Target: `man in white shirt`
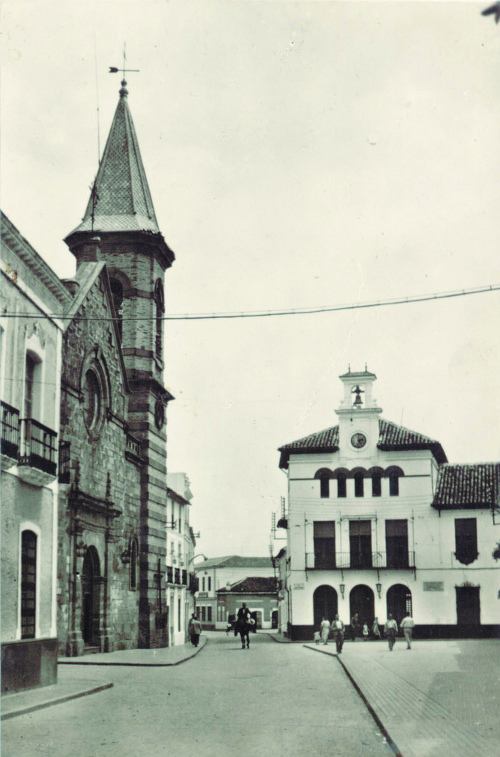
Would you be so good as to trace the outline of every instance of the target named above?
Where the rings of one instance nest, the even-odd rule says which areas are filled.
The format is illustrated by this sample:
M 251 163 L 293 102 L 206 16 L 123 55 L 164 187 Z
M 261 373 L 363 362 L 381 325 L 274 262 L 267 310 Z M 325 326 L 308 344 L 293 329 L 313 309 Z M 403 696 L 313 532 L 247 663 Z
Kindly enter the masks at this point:
M 341 653 L 344 641 L 344 626 L 343 622 L 339 619 L 339 615 L 337 614 L 332 622 L 331 626 L 333 631 L 333 635 L 336 643 L 337 654 Z
M 414 621 L 410 614 L 409 614 L 402 620 L 401 624 L 407 644 L 407 649 L 411 649 L 412 635 L 413 629 L 415 625 Z

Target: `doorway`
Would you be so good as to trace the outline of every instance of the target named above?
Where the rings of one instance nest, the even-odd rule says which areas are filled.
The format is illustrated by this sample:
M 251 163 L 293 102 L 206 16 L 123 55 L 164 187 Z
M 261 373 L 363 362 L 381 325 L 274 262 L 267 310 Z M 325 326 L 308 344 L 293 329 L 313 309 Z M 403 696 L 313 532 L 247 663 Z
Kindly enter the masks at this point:
M 387 608 L 387 615 L 392 614 L 397 622 L 399 627 L 403 618 L 407 615 L 412 615 L 412 596 L 409 588 L 401 584 L 397 584 L 390 587 L 387 592 L 386 602 Z
M 480 602 L 479 587 L 467 586 L 456 587 L 457 625 L 462 636 L 476 636 L 480 625 Z
M 374 618 L 374 594 L 371 588 L 366 585 L 357 585 L 350 591 L 350 618 L 352 618 L 357 612 L 360 625 L 367 623 L 370 628 Z
M 82 591 L 82 635 L 86 647 L 96 646 L 100 646 L 100 584 L 101 582 L 99 556 L 95 547 L 91 546 L 87 550 L 84 559 L 81 581 Z
M 319 629 L 323 616 L 329 620 L 333 620 L 338 611 L 338 599 L 336 590 L 332 587 L 327 585 L 322 585 L 316 589 L 313 595 L 314 629 Z

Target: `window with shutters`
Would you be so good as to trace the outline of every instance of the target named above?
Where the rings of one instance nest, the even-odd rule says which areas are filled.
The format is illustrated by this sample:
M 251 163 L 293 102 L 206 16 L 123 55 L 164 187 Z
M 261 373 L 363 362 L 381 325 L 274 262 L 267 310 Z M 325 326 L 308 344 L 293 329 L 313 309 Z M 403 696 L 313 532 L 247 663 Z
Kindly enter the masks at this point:
M 399 520 L 386 520 L 385 524 L 386 536 L 387 568 L 403 568 L 408 567 L 408 524 L 407 520 L 397 519 Z
M 371 525 L 371 521 L 367 520 L 349 521 L 350 551 L 350 567 L 353 568 L 363 569 L 372 567 L 372 548 Z
M 457 560 L 463 564 L 467 565 L 475 561 L 478 556 L 477 531 L 477 523 L 476 518 L 459 518 L 455 520 L 455 544 L 456 548 L 455 555 Z
M 335 568 L 336 563 L 335 558 L 335 521 L 321 521 L 319 522 L 314 522 L 314 550 L 315 560 L 314 564 L 316 569 L 328 569 Z
M 37 551 L 37 535 L 33 532 L 29 530 L 22 531 L 21 544 L 21 638 L 26 639 L 35 638 L 36 620 L 36 585 L 37 577 L 36 573 Z

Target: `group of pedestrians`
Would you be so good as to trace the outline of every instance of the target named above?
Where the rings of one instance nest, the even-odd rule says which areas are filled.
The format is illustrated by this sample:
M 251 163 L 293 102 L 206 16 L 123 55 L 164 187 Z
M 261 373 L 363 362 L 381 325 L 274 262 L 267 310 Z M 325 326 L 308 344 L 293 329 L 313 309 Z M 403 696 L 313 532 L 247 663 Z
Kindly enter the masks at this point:
M 318 644 L 322 641 L 324 645 L 327 645 L 331 632 L 335 641 L 338 655 L 341 653 L 344 641 L 345 631 L 344 623 L 339 618 L 338 613 L 332 622 L 323 616 L 321 622 L 319 631 L 314 632 L 314 641 Z M 357 636 L 361 636 L 365 641 L 369 639 L 370 633 L 368 622 L 361 623 L 357 612 L 351 619 L 351 623 L 349 628 L 351 640 L 354 642 Z M 391 652 L 394 647 L 398 631 L 398 625 L 396 619 L 389 613 L 383 630 Z M 407 645 L 407 650 L 411 649 L 413 629 L 415 624 L 413 619 L 409 613 L 401 622 L 401 625 Z M 372 637 L 376 640 L 382 640 L 382 635 L 378 619 L 376 616 L 371 627 Z

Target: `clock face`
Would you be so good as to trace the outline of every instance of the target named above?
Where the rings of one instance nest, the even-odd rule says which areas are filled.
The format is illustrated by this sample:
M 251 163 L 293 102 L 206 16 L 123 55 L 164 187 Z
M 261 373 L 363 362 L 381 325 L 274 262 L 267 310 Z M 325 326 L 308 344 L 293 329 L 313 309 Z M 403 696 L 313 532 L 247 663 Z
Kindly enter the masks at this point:
M 367 440 L 365 435 L 359 432 L 356 432 L 351 438 L 351 442 L 352 446 L 359 449 L 365 446 Z

